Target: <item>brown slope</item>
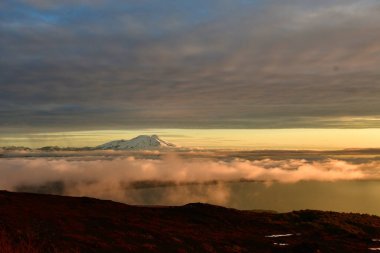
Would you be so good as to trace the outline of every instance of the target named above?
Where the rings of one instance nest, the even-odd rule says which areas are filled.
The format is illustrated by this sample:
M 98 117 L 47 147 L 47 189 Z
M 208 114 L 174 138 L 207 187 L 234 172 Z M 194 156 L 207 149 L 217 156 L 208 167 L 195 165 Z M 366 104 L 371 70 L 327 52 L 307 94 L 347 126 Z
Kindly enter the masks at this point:
M 0 252 L 144 252 L 368 252 L 369 247 L 380 247 L 380 242 L 375 242 L 371 239 L 380 238 L 380 218 L 375 216 L 314 211 L 301 211 L 282 214 L 242 211 L 204 204 L 191 204 L 179 207 L 146 207 L 132 206 L 114 202 L 94 199 L 23 193 L 15 193 L 0 191 Z M 274 234 L 294 234 L 288 237 L 270 238 L 265 236 Z M 279 243 L 289 244 L 283 246 Z

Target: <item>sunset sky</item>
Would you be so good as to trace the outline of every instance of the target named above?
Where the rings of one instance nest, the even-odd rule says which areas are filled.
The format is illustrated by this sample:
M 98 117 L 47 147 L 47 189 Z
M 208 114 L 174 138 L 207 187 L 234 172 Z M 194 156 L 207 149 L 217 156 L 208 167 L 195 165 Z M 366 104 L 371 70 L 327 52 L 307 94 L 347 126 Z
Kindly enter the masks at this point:
M 0 0 L 0 146 L 17 145 L 36 147 L 44 145 L 80 146 L 93 145 L 116 138 L 130 138 L 140 134 L 159 134 L 165 139 L 184 146 L 250 148 L 313 148 L 320 149 L 358 147 L 380 147 L 380 2 L 376 0 L 198 0 L 59 0 Z

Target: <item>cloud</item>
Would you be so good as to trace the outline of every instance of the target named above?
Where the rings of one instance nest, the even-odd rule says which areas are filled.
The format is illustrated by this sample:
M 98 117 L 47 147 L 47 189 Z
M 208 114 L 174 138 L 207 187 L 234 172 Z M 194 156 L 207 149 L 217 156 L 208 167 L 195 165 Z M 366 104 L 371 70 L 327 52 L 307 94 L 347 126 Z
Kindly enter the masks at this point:
M 0 83 L 1 127 L 20 125 L 33 128 L 62 129 L 157 127 L 202 128 L 273 128 L 312 127 L 349 127 L 349 123 L 339 121 L 340 117 L 361 116 L 378 117 L 380 87 L 378 70 L 380 46 L 379 42 L 380 6 L 378 2 L 369 0 L 355 1 L 236 1 L 195 1 L 191 3 L 167 1 L 164 9 L 161 2 L 127 1 L 98 2 L 93 4 L 88 1 L 66 1 L 58 7 L 54 1 L 25 0 L 26 5 L 8 3 L 2 13 L 8 11 L 0 22 Z M 352 127 L 378 127 L 378 122 L 363 122 Z M 75 114 L 64 108 L 76 108 Z M 324 118 L 333 120 L 328 122 Z
M 273 182 L 286 183 L 294 183 L 302 181 L 316 181 L 331 182 L 345 180 L 375 180 L 380 179 L 379 161 L 373 161 L 356 164 L 341 160 L 330 159 L 321 161 L 309 161 L 301 159 L 279 160 L 266 159 L 253 161 L 238 159 L 230 161 L 217 161 L 210 159 L 182 159 L 174 155 L 169 155 L 161 160 L 137 159 L 133 157 L 126 157 L 109 160 L 103 159 L 72 159 L 37 158 L 29 159 L 18 158 L 12 159 L 0 159 L 0 172 L 2 176 L 0 180 L 0 188 L 7 190 L 35 191 L 77 196 L 88 196 L 138 204 L 151 204 L 155 203 L 174 204 L 180 204 L 197 201 L 224 204 L 229 201 L 230 193 L 229 182 L 243 180 L 264 182 L 269 185 Z
M 104 0 L 65 0 L 57 2 L 58 1 L 46 0 L 22 0 L 22 2 L 32 6 L 45 9 L 48 8 L 58 7 L 64 5 L 84 5 L 91 6 L 95 5 L 95 6 L 105 2 Z

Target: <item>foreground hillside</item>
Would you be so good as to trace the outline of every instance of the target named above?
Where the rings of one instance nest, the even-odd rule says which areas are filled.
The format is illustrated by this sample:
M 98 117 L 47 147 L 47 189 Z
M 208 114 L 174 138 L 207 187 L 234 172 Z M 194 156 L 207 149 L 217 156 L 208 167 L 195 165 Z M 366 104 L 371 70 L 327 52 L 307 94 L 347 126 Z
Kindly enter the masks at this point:
M 260 212 L 242 211 L 203 204 L 190 204 L 178 207 L 147 207 L 131 206 L 103 200 L 22 193 L 13 193 L 0 191 L 0 252 L 150 252 L 367 252 L 376 251 L 380 246 L 380 218 L 375 216 L 315 211 L 300 211 L 283 214 Z

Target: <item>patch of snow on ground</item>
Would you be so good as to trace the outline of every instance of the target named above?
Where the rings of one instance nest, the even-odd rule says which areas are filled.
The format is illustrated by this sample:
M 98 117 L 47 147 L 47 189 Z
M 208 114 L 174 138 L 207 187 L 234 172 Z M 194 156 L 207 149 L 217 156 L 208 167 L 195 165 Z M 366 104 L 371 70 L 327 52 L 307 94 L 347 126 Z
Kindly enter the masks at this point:
M 279 246 L 289 246 L 289 244 L 285 243 L 273 243 L 274 245 Z
M 292 234 L 276 234 L 272 235 L 268 235 L 264 237 L 270 238 L 274 238 L 285 237 L 289 237 L 294 235 Z

